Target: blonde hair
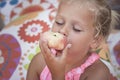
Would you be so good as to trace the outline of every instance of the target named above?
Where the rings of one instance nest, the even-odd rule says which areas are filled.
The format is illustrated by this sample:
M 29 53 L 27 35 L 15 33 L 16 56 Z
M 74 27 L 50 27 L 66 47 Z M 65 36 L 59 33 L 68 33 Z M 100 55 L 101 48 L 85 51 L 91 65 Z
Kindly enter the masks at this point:
M 117 23 L 118 17 L 119 15 L 114 11 L 110 8 L 106 1 L 107 0 L 61 0 L 61 3 L 66 2 L 69 4 L 78 3 L 81 7 L 81 5 L 85 5 L 90 6 L 88 5 L 92 6 L 90 5 L 94 6 L 92 7 L 94 9 L 91 9 L 91 8 L 91 7 L 87 7 L 90 8 L 92 12 L 93 10 L 94 12 L 95 16 L 94 14 L 95 22 L 93 25 L 94 26 L 96 30 L 95 31 L 95 36 L 98 37 L 96 36 L 101 35 L 106 38 L 108 35 L 111 29 L 111 27 L 115 26 Z

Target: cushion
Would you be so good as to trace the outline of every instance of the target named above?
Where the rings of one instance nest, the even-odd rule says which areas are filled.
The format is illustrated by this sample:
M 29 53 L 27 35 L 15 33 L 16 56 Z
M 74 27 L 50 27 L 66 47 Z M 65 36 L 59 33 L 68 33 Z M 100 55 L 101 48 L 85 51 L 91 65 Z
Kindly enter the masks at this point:
M 41 12 L 36 12 L 30 13 L 26 15 L 21 16 L 7 25 L 6 26 L 0 33 L 0 75 L 0 80 L 25 80 L 27 72 L 28 67 L 30 62 L 34 55 L 40 52 L 39 44 L 40 34 L 41 33 L 50 29 L 51 28 L 51 24 L 53 21 L 54 15 L 53 15 L 55 10 L 53 9 L 49 9 Z

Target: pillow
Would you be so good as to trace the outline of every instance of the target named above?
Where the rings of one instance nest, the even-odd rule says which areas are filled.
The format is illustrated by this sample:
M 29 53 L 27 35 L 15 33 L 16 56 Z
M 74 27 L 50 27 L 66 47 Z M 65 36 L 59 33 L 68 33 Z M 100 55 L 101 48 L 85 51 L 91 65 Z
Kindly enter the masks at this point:
M 50 29 L 52 25 L 51 25 L 54 19 L 54 15 L 55 11 L 54 9 L 49 9 L 41 12 L 35 12 L 31 13 L 21 16 L 7 25 L 6 26 L 0 33 L 0 71 L 1 69 L 0 74 L 0 80 L 25 80 L 26 78 L 27 70 L 30 62 L 34 55 L 40 52 L 39 44 L 40 34 L 41 33 Z
M 110 53 L 110 57 L 111 63 L 114 69 L 115 73 L 114 75 L 119 79 L 117 80 L 120 80 L 120 30 L 118 30 L 118 31 L 113 33 L 109 36 L 108 41 Z
M 1 11 L 0 12 L 0 17 L 1 15 L 5 23 L 6 24 L 10 23 L 12 21 L 22 15 L 28 14 L 29 13 L 38 11 L 42 11 L 53 8 L 57 8 L 58 4 L 58 0 L 2 0 L 0 3 L 0 7 Z

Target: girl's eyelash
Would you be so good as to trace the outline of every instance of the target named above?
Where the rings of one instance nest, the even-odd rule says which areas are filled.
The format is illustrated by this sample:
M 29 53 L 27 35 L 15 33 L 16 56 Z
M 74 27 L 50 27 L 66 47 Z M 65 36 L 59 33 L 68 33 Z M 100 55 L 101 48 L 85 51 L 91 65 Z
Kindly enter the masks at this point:
M 75 30 L 77 32 L 79 32 L 83 30 L 77 29 L 74 27 L 73 26 L 73 30 Z
M 56 24 L 60 25 L 62 24 L 56 21 L 55 22 Z
M 55 21 L 56 24 L 60 25 L 64 24 L 57 21 Z

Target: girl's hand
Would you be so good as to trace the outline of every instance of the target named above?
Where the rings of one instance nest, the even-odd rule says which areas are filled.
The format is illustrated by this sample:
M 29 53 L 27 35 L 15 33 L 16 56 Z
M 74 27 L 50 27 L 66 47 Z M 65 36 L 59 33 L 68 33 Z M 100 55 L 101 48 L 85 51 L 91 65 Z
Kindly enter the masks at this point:
M 40 42 L 41 52 L 43 55 L 47 65 L 51 73 L 52 77 L 52 79 L 56 79 L 59 80 L 57 79 L 64 80 L 65 78 L 65 70 L 66 62 L 67 52 L 68 50 L 71 46 L 71 44 L 68 44 L 62 52 L 63 53 L 58 53 L 62 55 L 57 55 L 59 56 L 52 54 L 52 53 L 48 46 L 47 41 L 41 40 Z

